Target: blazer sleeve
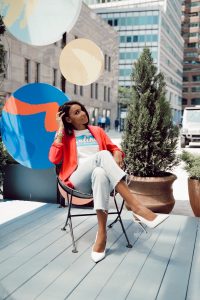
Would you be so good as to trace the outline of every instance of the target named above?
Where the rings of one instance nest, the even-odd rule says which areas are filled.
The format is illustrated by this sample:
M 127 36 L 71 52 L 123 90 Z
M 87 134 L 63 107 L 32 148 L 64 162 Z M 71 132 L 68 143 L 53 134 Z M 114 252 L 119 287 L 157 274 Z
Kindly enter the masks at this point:
M 54 164 L 58 164 L 62 162 L 63 158 L 63 143 L 59 143 L 53 142 L 53 143 L 50 148 L 49 155 L 49 160 Z
M 101 132 L 103 136 L 104 141 L 106 145 L 107 150 L 111 152 L 112 154 L 116 151 L 120 151 L 122 154 L 123 159 L 125 156 L 124 152 L 116 145 L 115 145 L 107 135 L 103 129 L 101 129 Z

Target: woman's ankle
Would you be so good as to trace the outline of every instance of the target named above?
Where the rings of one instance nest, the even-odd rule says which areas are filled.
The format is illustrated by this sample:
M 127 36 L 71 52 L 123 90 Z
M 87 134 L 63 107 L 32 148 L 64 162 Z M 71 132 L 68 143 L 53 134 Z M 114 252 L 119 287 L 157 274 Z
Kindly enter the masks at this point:
M 100 230 L 100 232 L 98 231 L 95 242 L 93 247 L 93 251 L 98 252 L 103 252 L 105 250 L 107 237 L 107 233 L 104 231 L 101 232 Z

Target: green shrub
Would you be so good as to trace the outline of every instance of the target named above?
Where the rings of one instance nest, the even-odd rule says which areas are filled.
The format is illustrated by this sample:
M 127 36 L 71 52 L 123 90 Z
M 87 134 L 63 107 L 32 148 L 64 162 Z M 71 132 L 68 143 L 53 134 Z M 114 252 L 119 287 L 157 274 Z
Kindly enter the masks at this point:
M 189 176 L 191 179 L 195 179 L 200 180 L 200 155 L 196 154 L 193 154 L 186 151 L 183 151 L 181 155 L 180 154 L 180 159 L 184 161 L 185 165 L 184 168 L 187 172 Z
M 132 94 L 126 120 L 125 129 L 122 139 L 122 147 L 126 155 L 125 160 L 128 172 L 136 176 L 140 176 L 144 177 L 149 176 L 161 176 L 166 174 L 166 171 L 170 171 L 173 167 L 177 165 L 179 161 L 176 152 L 179 131 L 178 127 L 173 125 L 170 105 L 165 96 L 165 84 L 164 77 L 161 73 L 157 73 L 157 67 L 153 64 L 153 60 L 149 49 L 145 48 L 143 52 L 136 63 L 134 63 L 134 71 L 132 74 Z
M 0 194 L 2 194 L 3 190 L 2 192 L 2 188 L 4 177 L 4 167 L 8 164 L 18 163 L 9 155 L 9 154 L 3 144 L 2 140 L 0 140 Z

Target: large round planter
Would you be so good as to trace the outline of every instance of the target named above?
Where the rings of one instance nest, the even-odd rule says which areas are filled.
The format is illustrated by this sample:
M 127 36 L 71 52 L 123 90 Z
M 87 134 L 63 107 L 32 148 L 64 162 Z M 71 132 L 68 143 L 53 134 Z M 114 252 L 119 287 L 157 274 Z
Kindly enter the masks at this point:
M 188 190 L 190 203 L 195 216 L 198 217 L 200 217 L 200 180 L 190 179 L 188 179 Z
M 168 173 L 169 175 L 162 177 L 143 177 L 131 176 L 130 180 L 129 188 L 136 198 L 144 205 L 153 211 L 159 213 L 167 213 L 171 212 L 173 208 L 175 203 L 175 198 L 174 200 L 172 185 L 174 181 L 178 178 L 173 174 Z

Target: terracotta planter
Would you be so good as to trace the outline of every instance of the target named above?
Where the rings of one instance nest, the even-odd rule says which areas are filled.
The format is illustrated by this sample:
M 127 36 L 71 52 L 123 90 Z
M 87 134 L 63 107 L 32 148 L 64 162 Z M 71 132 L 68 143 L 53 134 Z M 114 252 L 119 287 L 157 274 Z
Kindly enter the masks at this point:
M 178 178 L 174 175 L 169 173 L 169 175 L 162 177 L 142 177 L 132 176 L 130 181 L 129 188 L 136 198 L 147 207 L 153 211 L 159 213 L 170 213 L 174 206 L 175 200 L 173 194 L 172 185 L 174 181 Z
M 195 216 L 198 217 L 200 217 L 200 180 L 190 179 L 188 179 L 188 186 L 189 198 L 191 206 Z

